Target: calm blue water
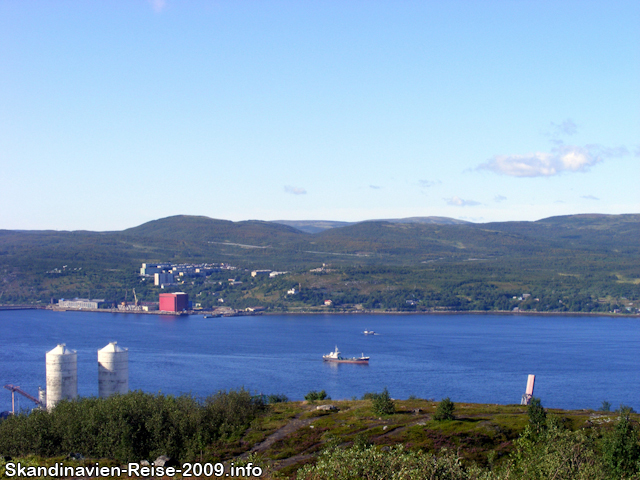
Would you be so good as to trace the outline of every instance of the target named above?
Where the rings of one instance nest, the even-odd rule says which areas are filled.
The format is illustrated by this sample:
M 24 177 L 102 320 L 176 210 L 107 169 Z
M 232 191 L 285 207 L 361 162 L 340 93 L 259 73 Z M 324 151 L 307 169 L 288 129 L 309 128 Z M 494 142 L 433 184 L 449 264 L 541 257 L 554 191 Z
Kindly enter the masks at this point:
M 476 315 L 380 315 L 266 316 L 205 319 L 201 316 L 179 317 L 145 315 L 23 310 L 19 311 L 0 311 L 0 385 L 14 383 L 36 396 L 38 386 L 45 386 L 45 353 L 61 342 L 78 351 L 78 393 L 84 396 L 97 395 L 97 351 L 112 340 L 129 349 L 130 388 L 144 391 L 205 396 L 222 389 L 243 387 L 257 393 L 278 393 L 301 400 L 308 391 L 325 389 L 333 399 L 360 397 L 367 392 L 379 392 L 386 386 L 394 398 L 418 397 L 439 399 L 449 396 L 454 402 L 519 403 L 529 373 L 537 374 L 535 393 L 546 407 L 571 408 L 598 408 L 604 399 L 617 406 L 622 402 L 640 411 L 640 318 L 543 317 Z M 369 366 L 325 364 L 320 357 L 334 349 L 336 343 L 345 356 L 370 355 Z M 0 388 L 0 412 L 11 408 L 11 393 Z M 363 336 L 364 329 L 374 330 L 381 335 Z M 29 401 L 20 396 L 21 407 L 32 407 Z

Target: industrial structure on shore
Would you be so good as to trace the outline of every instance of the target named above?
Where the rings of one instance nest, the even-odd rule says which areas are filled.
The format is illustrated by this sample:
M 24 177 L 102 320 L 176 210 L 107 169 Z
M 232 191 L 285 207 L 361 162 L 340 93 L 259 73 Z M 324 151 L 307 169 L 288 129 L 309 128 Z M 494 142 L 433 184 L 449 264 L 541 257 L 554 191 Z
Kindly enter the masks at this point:
M 77 351 L 68 349 L 65 344 L 60 344 L 46 354 L 46 398 L 44 403 L 48 410 L 52 410 L 58 402 L 65 399 L 70 400 L 77 398 Z
M 125 394 L 129 391 L 128 382 L 128 350 L 118 346 L 116 342 L 111 342 L 106 346 L 98 351 L 98 369 L 99 397 L 104 398 L 108 397 L 114 394 Z
M 18 393 L 32 401 L 40 408 L 45 408 L 50 411 L 62 400 L 74 400 L 78 395 L 77 351 L 69 349 L 64 342 L 46 353 L 46 390 L 39 388 L 39 394 L 37 399 L 17 386 L 8 384 L 3 387 L 12 392 L 12 413 L 15 413 L 15 394 Z M 98 366 L 98 395 L 101 399 L 116 394 L 125 394 L 129 391 L 128 376 L 128 349 L 119 347 L 116 342 L 111 342 L 97 352 Z
M 185 311 L 189 309 L 189 305 L 188 294 L 181 292 L 174 293 L 163 293 L 159 295 L 159 310 L 166 312 L 174 312 L 176 313 Z

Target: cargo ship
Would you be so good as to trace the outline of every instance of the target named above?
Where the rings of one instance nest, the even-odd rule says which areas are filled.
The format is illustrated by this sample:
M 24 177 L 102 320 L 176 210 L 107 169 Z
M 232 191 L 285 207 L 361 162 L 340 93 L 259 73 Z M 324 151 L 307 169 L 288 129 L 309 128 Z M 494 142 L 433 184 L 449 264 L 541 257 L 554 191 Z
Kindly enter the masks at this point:
M 335 351 L 323 356 L 323 360 L 327 362 L 340 363 L 363 364 L 368 364 L 370 357 L 365 357 L 362 353 L 361 357 L 355 357 L 347 358 L 341 357 L 337 345 Z

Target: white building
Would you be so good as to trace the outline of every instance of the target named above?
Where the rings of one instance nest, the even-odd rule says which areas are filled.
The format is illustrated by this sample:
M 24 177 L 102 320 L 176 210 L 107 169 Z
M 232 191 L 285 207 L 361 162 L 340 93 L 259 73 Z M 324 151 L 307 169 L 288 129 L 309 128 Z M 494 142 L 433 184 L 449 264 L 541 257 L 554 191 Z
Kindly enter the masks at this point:
M 273 271 L 269 273 L 269 277 L 271 278 L 275 278 L 276 276 L 281 275 L 288 273 L 289 272 L 283 271 L 285 272 Z
M 63 308 L 78 309 L 97 309 L 106 301 L 103 299 L 82 299 L 76 298 L 72 300 L 59 299 L 58 306 Z

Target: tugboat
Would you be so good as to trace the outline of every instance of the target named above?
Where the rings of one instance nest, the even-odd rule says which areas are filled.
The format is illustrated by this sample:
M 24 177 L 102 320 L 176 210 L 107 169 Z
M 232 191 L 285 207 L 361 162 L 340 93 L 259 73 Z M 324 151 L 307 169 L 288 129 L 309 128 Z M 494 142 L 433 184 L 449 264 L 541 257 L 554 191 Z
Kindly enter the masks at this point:
M 327 362 L 340 363 L 362 364 L 366 364 L 368 365 L 370 357 L 365 357 L 362 353 L 361 357 L 355 357 L 347 358 L 341 357 L 337 345 L 335 351 L 323 356 L 323 360 Z

